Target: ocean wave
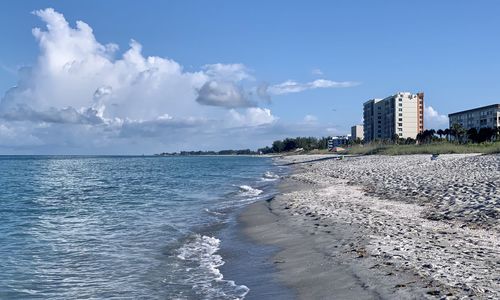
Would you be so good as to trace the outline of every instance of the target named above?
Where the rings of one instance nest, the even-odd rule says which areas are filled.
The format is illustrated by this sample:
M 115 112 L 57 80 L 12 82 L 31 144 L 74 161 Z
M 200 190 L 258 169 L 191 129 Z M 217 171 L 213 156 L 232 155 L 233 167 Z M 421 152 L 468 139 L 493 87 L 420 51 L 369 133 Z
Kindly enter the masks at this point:
M 247 196 L 256 196 L 260 195 L 263 191 L 259 189 L 255 188 L 251 188 L 253 187 L 246 185 L 242 185 L 240 186 L 239 187 L 240 191 L 242 195 Z
M 272 172 L 268 171 L 267 171 L 263 174 L 262 179 L 264 181 L 272 181 L 276 180 L 280 178 L 280 176 Z
M 189 276 L 186 283 L 191 284 L 194 292 L 199 295 L 205 298 L 244 299 L 245 295 L 249 292 L 249 288 L 244 285 L 237 285 L 233 280 L 224 280 L 219 268 L 225 263 L 223 259 L 217 252 L 220 248 L 220 240 L 214 237 L 196 234 L 192 240 L 182 246 L 178 251 L 177 258 L 188 263 L 192 267 L 185 270 L 197 273 Z
M 211 210 L 207 208 L 205 208 L 204 211 L 211 215 L 217 216 L 221 216 L 225 215 L 224 213 L 216 211 Z

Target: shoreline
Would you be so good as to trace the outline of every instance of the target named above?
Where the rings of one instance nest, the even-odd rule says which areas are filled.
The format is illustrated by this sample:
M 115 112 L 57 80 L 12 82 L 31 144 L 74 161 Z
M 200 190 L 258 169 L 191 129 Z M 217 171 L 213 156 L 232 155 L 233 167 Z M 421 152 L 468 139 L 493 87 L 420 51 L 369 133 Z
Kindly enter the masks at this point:
M 278 251 L 270 260 L 276 267 L 276 278 L 294 291 L 299 299 L 443 299 L 458 299 L 464 297 L 494 298 L 499 294 L 497 273 L 500 267 L 495 261 L 500 259 L 497 220 L 493 219 L 491 223 L 479 223 L 477 218 L 468 218 L 477 212 L 468 213 L 451 221 L 446 218 L 439 218 L 440 210 L 429 212 L 429 208 L 443 208 L 412 192 L 412 197 L 392 193 L 391 181 L 385 182 L 379 186 L 357 182 L 342 172 L 349 169 L 351 164 L 373 164 L 377 168 L 389 161 L 389 171 L 393 160 L 412 159 L 427 164 L 428 156 L 411 156 L 395 159 L 382 158 L 381 163 L 373 162 L 374 158 L 359 157 L 347 162 L 347 167 L 342 165 L 348 161 L 318 160 L 321 156 L 300 156 L 281 158 L 284 163 L 294 164 L 292 174 L 281 182 L 280 193 L 271 201 L 252 203 L 238 216 L 243 228 L 243 233 L 258 243 L 278 247 Z M 442 164 L 462 159 L 477 159 L 472 155 L 443 155 Z M 435 168 L 433 172 L 441 172 L 442 167 L 424 166 Z M 498 174 L 498 170 L 492 169 L 493 179 Z M 434 194 L 424 189 L 431 199 Z M 337 168 L 339 173 L 327 173 Z M 386 189 L 385 194 L 381 192 L 382 187 Z
M 360 260 L 360 254 L 352 246 L 344 247 L 352 243 L 363 244 L 363 240 L 360 236 L 360 228 L 338 224 L 317 223 L 314 215 L 309 216 L 304 219 L 300 216 L 296 218 L 287 214 L 285 207 L 287 201 L 286 196 L 278 195 L 271 201 L 259 201 L 248 206 L 240 216 L 240 220 L 244 225 L 244 233 L 258 243 L 275 246 L 279 249 L 270 259 L 276 268 L 276 278 L 293 291 L 298 299 L 378 299 L 397 298 L 404 299 L 423 298 L 426 292 L 432 292 L 436 289 L 425 288 L 426 284 L 421 278 L 413 274 L 403 273 L 390 266 L 380 266 L 376 271 L 371 268 L 375 264 L 372 259 Z M 308 187 L 292 190 L 296 192 L 304 191 Z M 291 183 L 290 179 L 285 179 L 287 185 Z M 392 290 L 397 286 L 401 286 L 400 290 Z

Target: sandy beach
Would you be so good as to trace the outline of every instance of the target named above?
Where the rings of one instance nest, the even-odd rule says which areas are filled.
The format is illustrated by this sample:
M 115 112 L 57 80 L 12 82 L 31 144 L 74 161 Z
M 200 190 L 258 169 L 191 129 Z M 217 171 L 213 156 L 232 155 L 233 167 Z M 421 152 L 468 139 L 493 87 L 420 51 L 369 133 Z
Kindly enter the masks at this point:
M 254 203 L 240 216 L 245 232 L 260 243 L 278 246 L 281 250 L 272 258 L 279 279 L 295 291 L 298 299 L 500 299 L 500 196 L 497 191 L 500 181 L 500 155 L 442 155 L 432 162 L 429 155 L 349 157 L 342 160 L 334 160 L 327 156 L 300 155 L 280 158 L 279 163 L 292 165 L 293 173 L 282 181 L 281 193 L 271 201 Z

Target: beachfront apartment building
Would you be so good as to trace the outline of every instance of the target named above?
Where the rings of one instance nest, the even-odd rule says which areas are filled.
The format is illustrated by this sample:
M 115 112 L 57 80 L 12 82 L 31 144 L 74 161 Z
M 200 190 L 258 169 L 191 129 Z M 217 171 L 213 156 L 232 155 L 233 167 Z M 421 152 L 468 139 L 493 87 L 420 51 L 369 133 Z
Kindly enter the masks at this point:
M 336 136 L 330 137 L 332 138 L 328 140 L 328 149 L 330 149 L 330 150 L 336 147 L 339 147 L 348 145 L 350 137 L 349 135 L 345 135 L 343 136 Z
M 351 127 L 351 140 L 357 140 L 358 138 L 361 140 L 365 139 L 364 138 L 364 132 L 363 125 L 355 125 Z
M 400 138 L 416 138 L 417 134 L 422 132 L 424 127 L 424 93 L 420 93 L 414 94 L 406 92 L 401 92 L 383 99 L 372 99 L 364 103 L 363 108 L 364 126 L 364 141 L 369 142 L 374 140 L 391 139 L 396 135 Z
M 500 127 L 500 103 L 491 105 L 480 107 L 463 111 L 452 113 L 448 115 L 449 119 L 449 128 L 452 128 L 454 124 L 460 124 L 466 131 L 475 127 L 478 131 L 482 128 L 495 128 Z

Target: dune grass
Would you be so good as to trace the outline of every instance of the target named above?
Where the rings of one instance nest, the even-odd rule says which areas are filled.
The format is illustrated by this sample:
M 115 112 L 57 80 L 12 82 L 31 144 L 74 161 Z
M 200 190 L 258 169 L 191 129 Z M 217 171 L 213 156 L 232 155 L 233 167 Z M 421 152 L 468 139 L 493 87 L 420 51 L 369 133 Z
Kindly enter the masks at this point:
M 425 154 L 449 154 L 472 153 L 482 153 L 487 154 L 500 153 L 500 142 L 477 144 L 458 144 L 443 142 L 445 143 L 437 143 L 418 145 L 395 145 L 379 144 L 355 145 L 347 150 L 347 154 L 372 155 L 370 154 L 391 155 Z

